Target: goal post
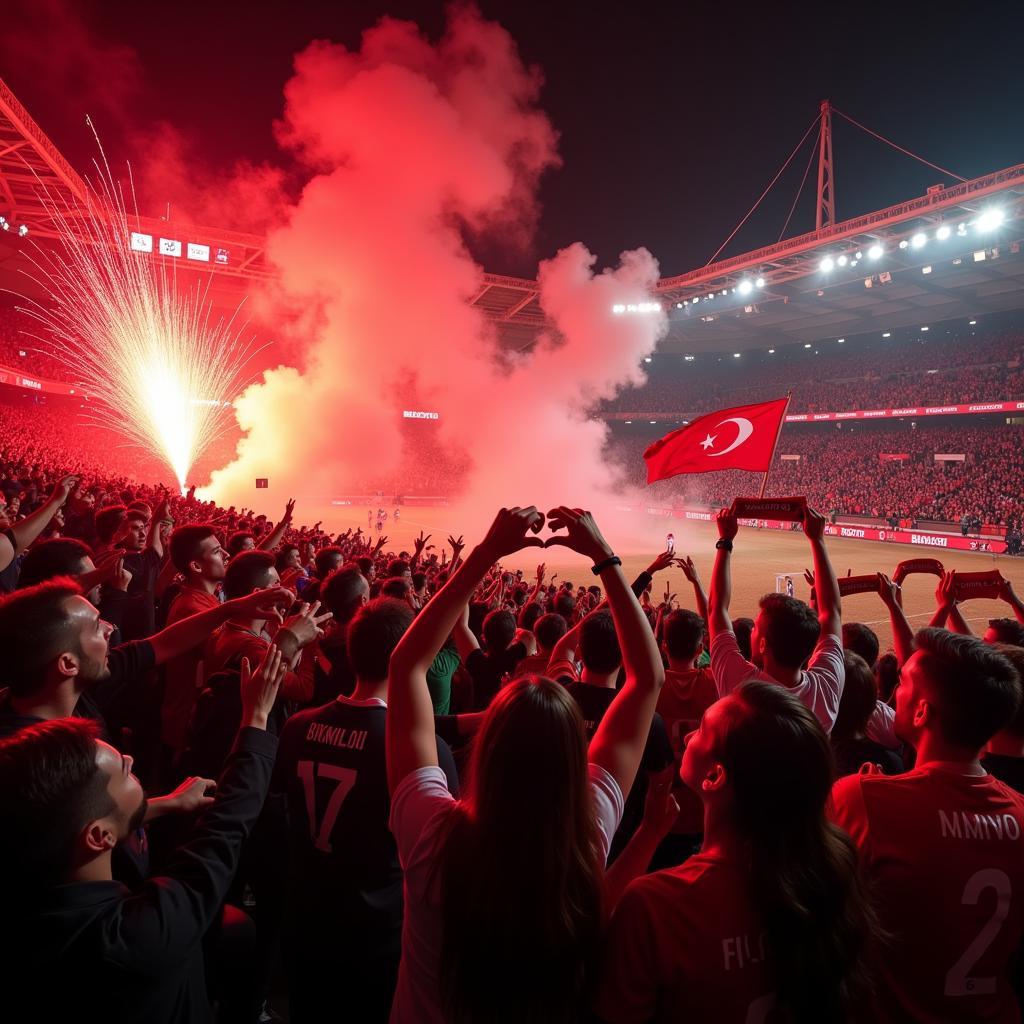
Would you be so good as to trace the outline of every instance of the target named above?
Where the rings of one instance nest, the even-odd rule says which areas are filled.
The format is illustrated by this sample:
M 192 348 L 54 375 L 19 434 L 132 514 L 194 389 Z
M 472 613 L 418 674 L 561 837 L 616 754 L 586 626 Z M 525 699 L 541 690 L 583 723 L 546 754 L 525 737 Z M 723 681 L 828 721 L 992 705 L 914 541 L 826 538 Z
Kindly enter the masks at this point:
M 786 594 L 790 596 L 797 596 L 796 592 L 798 585 L 804 582 L 804 572 L 802 569 L 793 572 L 785 573 L 777 573 L 775 576 L 775 592 Z

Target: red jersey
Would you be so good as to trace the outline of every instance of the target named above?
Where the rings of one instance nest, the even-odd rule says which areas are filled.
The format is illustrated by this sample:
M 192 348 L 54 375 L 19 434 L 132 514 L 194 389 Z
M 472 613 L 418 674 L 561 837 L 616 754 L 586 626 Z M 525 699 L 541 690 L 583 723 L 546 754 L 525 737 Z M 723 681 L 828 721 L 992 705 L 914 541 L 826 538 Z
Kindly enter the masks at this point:
M 161 713 L 161 736 L 163 743 L 175 751 L 182 749 L 191 712 L 204 681 L 202 670 L 204 648 L 200 645 L 168 661 L 164 668 L 165 685 Z M 166 619 L 166 626 L 171 625 L 193 615 L 218 607 L 220 603 L 217 596 L 184 584 L 171 604 Z
M 832 818 L 852 836 L 877 899 L 882 925 L 892 938 L 878 949 L 876 968 L 880 1020 L 893 1022 L 1020 1021 L 1020 1014 L 1008 972 L 1024 933 L 1024 798 L 990 775 L 964 775 L 951 767 L 932 764 L 902 775 L 886 777 L 873 771 L 840 779 L 833 789 Z
M 740 864 L 700 853 L 677 867 L 643 876 L 628 886 L 612 917 L 605 967 L 596 1006 L 598 1015 L 609 1024 L 660 1022 L 763 1024 L 771 1020 L 775 1001 L 772 977 L 764 957 L 762 928 L 748 896 L 749 882 L 747 872 Z
M 698 668 L 687 671 L 666 670 L 664 684 L 658 698 L 657 711 L 664 720 L 677 761 L 682 757 L 685 736 L 698 727 L 705 711 L 719 699 L 713 676 L 709 668 Z M 677 778 L 672 790 L 681 810 L 671 832 L 690 835 L 703 832 L 703 806 L 698 796 Z

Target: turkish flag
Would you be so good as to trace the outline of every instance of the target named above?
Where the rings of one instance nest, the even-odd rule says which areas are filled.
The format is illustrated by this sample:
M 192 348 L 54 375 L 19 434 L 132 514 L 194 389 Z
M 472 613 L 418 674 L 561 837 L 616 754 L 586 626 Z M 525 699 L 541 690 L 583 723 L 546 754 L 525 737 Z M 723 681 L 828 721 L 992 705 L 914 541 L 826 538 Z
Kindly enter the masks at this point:
M 643 456 L 647 465 L 648 484 L 677 475 L 735 469 L 764 472 L 769 468 L 788 403 L 787 397 L 767 402 L 731 408 L 704 415 L 653 443 L 645 451 Z

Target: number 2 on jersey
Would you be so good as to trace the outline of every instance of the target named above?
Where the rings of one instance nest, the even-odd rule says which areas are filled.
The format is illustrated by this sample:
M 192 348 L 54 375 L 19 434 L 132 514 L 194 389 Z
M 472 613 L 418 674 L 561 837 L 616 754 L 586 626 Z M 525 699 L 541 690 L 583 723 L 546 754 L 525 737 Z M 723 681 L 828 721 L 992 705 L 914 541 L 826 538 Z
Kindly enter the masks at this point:
M 312 838 L 316 849 L 326 853 L 332 853 L 330 838 L 345 799 L 357 780 L 357 771 L 327 763 L 316 763 L 312 761 L 299 761 L 297 767 L 298 775 L 304 785 L 306 809 Z M 319 829 L 317 827 L 315 777 L 332 779 L 336 784 L 329 798 Z
M 961 901 L 963 905 L 977 905 L 981 894 L 988 888 L 994 889 L 996 896 L 996 904 L 992 915 L 945 977 L 945 996 L 990 995 L 996 992 L 997 977 L 969 977 L 970 972 L 987 950 L 996 937 L 1001 926 L 1009 914 L 1011 905 L 1011 882 L 1006 873 L 998 869 L 990 868 L 976 871 L 966 883 Z

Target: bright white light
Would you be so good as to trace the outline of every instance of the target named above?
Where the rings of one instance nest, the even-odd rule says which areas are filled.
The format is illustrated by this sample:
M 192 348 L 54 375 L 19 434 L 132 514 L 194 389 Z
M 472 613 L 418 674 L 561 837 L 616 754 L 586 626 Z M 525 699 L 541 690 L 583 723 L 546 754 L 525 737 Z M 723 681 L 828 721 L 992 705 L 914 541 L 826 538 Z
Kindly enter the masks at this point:
M 769 354 L 773 354 L 775 353 L 775 349 L 774 348 L 770 348 L 768 351 Z
M 927 275 L 932 273 L 932 265 L 927 265 L 922 268 L 922 274 Z
M 685 355 L 683 360 L 690 362 L 690 361 L 694 361 L 695 357 L 692 355 Z
M 631 425 L 632 423 L 631 419 L 624 422 L 628 425 Z
M 927 332 L 930 328 L 927 326 L 923 326 L 919 329 L 923 332 Z
M 975 320 L 971 320 L 970 322 L 969 320 L 969 325 L 973 326 L 977 324 L 977 321 Z
M 847 266 L 848 260 L 847 256 L 844 254 L 838 257 L 837 262 L 838 266 L 843 267 Z
M 957 227 L 957 234 L 960 236 L 965 236 L 967 232 L 967 226 L 965 222 L 961 222 Z
M 735 358 L 739 358 L 741 357 L 741 353 L 737 352 L 733 354 L 734 359 Z
M 804 346 L 805 349 L 809 349 L 812 347 L 811 343 L 805 343 Z
M 951 226 L 944 224 L 937 229 L 936 234 L 936 239 L 943 241 L 949 238 L 952 232 Z
M 647 356 L 649 357 L 644 357 L 644 362 L 648 364 L 652 362 L 652 357 Z
M 845 342 L 845 338 L 839 338 L 838 340 L 837 338 L 837 343 L 842 344 Z
M 765 279 L 762 277 L 758 277 L 755 283 L 756 287 L 760 289 L 765 287 Z
M 683 303 L 681 302 L 677 302 L 676 304 L 676 308 L 678 309 L 682 309 L 683 307 Z
M 25 224 L 21 224 L 18 229 L 19 236 L 24 237 L 29 233 L 29 227 Z
M 923 232 L 917 232 L 911 237 L 910 241 L 912 248 L 919 249 L 925 245 L 927 241 L 927 235 Z
M 885 339 L 891 337 L 891 333 L 890 332 L 886 332 L 882 334 L 883 339 Z
M 692 303 L 695 304 L 699 303 L 700 299 L 699 297 L 695 297 L 692 299 Z
M 739 293 L 742 295 L 748 295 L 753 289 L 753 283 L 748 279 L 743 279 L 738 286 Z
M 873 260 L 877 260 L 883 255 L 884 251 L 883 246 L 875 242 L 868 250 L 868 257 Z
M 980 250 L 973 253 L 973 258 L 975 262 L 982 262 L 986 260 L 987 256 L 986 250 Z
M 612 306 L 612 310 L 613 314 L 619 315 L 625 312 L 625 305 L 617 304 Z
M 899 249 L 904 250 L 908 247 L 908 240 L 904 239 L 899 242 Z
M 860 260 L 862 257 L 862 252 L 858 250 L 855 255 L 855 260 Z
M 832 257 L 826 256 L 820 261 L 819 268 L 822 271 L 827 273 L 833 270 L 835 264 Z
M 653 421 L 649 421 L 651 425 L 654 425 L 658 422 L 655 420 L 651 420 Z
M 978 231 L 985 232 L 991 231 L 999 227 L 1004 222 L 1004 213 L 1000 208 L 994 207 L 990 207 L 982 212 L 975 220 L 975 226 Z
M 727 290 L 725 289 L 723 289 L 720 294 L 724 297 L 725 296 L 727 295 Z
M 712 292 L 706 297 L 710 300 L 714 298 L 716 293 Z

